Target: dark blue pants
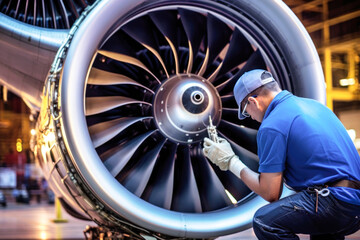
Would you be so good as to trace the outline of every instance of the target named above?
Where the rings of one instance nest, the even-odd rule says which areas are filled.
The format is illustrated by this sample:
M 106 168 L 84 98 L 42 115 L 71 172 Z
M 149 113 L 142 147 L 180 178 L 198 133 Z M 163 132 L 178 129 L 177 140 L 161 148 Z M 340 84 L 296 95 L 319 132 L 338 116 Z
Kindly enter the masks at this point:
M 337 199 L 331 194 L 325 197 L 319 195 L 318 200 L 318 212 L 315 211 L 316 203 L 316 194 L 308 192 L 306 190 L 284 198 L 260 208 L 255 214 L 253 221 L 253 228 L 257 238 L 261 240 L 282 239 L 299 239 L 296 233 L 306 234 L 310 234 L 310 239 L 324 239 L 328 240 L 335 239 L 344 239 L 344 236 L 354 233 L 360 229 L 360 206 L 346 203 Z

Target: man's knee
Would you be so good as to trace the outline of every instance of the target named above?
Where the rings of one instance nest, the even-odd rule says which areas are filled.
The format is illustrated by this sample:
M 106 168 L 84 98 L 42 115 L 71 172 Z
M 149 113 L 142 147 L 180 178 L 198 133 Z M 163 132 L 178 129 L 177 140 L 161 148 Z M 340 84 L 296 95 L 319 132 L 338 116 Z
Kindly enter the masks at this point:
M 263 218 L 264 214 L 264 207 L 262 207 L 258 209 L 254 215 L 252 223 L 254 232 L 257 236 L 266 229 L 267 223 L 263 221 L 266 220 Z
M 273 232 L 270 226 L 263 222 L 261 211 L 259 212 L 260 208 L 255 214 L 253 218 L 253 230 L 257 238 L 261 240 L 269 239 L 273 234 L 272 232 Z
M 258 219 L 254 218 L 256 217 L 254 216 L 252 223 L 253 230 L 256 236 L 258 236 L 262 230 L 261 230 L 262 228 L 260 223 Z
M 258 226 L 262 223 L 266 222 L 266 214 L 268 205 L 266 205 L 262 207 L 257 210 L 254 215 L 253 220 L 253 227 L 254 225 Z
M 277 207 L 273 205 L 269 204 L 262 207 L 258 209 L 254 215 L 253 220 L 253 228 L 254 232 L 258 239 L 267 239 L 265 240 L 274 239 L 299 239 L 298 236 L 290 231 L 279 222 L 274 220 L 279 218 L 279 212 L 281 213 Z

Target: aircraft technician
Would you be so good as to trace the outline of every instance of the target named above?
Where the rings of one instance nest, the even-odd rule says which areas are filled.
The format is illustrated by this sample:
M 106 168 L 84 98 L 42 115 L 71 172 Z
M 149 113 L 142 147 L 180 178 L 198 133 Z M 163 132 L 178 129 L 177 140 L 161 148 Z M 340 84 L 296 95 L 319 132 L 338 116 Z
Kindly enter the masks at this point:
M 296 234 L 310 234 L 310 239 L 344 239 L 344 236 L 354 233 L 360 229 L 360 157 L 350 137 L 342 123 L 330 109 L 315 100 L 298 97 L 285 90 L 282 91 L 270 72 L 259 69 L 244 73 L 238 80 L 233 90 L 236 101 L 239 107 L 239 120 L 249 117 L 261 123 L 257 136 L 259 163 L 258 173 L 246 167 L 232 149 L 228 141 L 220 137 L 217 142 L 205 137 L 203 151 L 206 157 L 223 170 L 229 170 L 237 176 L 252 190 L 271 203 L 259 209 L 255 214 L 253 220 L 253 228 L 256 235 L 259 239 L 300 239 Z M 279 200 L 282 190 L 283 181 L 297 193 Z

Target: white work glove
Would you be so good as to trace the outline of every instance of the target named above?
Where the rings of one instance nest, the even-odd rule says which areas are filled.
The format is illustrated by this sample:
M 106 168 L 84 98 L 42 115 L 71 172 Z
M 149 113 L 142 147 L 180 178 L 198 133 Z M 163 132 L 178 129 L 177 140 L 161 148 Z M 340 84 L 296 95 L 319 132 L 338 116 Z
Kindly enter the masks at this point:
M 224 171 L 229 170 L 233 173 L 238 177 L 240 178 L 240 173 L 242 169 L 246 167 L 239 158 L 235 154 L 232 149 L 228 141 L 222 138 L 218 138 L 218 142 L 215 142 L 210 139 L 206 137 L 204 139 L 204 145 L 203 152 L 205 156 L 222 170 Z

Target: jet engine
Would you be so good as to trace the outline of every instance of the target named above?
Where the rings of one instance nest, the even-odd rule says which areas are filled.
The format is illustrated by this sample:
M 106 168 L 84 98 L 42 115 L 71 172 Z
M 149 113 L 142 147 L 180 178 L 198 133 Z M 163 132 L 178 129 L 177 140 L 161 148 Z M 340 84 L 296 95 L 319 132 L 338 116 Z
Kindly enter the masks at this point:
M 35 153 L 41 164 L 47 179 L 64 206 L 74 217 L 92 220 L 100 226 L 127 233 L 134 237 L 152 236 L 159 239 L 172 238 L 209 238 L 229 234 L 249 228 L 255 211 L 266 202 L 246 187 L 242 181 L 229 172 L 224 172 L 207 160 L 202 153 L 202 139 L 207 136 L 207 127 L 210 115 L 220 136 L 228 140 L 235 152 L 248 167 L 256 171 L 258 167 L 256 136 L 259 124 L 250 119 L 241 120 L 237 118 L 238 109 L 232 90 L 239 77 L 247 71 L 258 68 L 269 70 L 281 86 L 297 95 L 325 102 L 325 93 L 323 73 L 316 50 L 307 32 L 293 13 L 282 1 L 274 0 L 255 1 L 249 0 L 234 1 L 230 0 L 133 0 L 129 1 L 103 0 L 88 6 L 74 24 L 58 51 L 45 81 L 42 96 L 42 104 L 37 123 L 38 132 Z

